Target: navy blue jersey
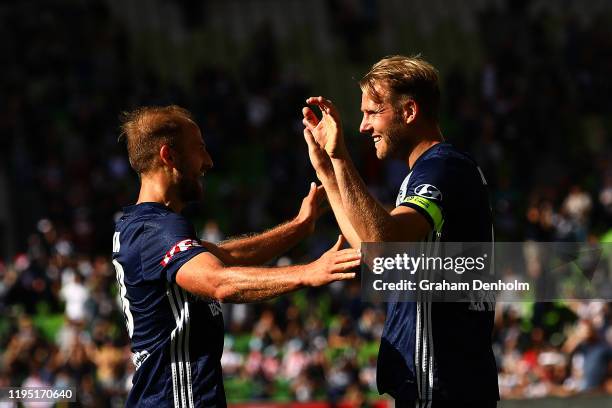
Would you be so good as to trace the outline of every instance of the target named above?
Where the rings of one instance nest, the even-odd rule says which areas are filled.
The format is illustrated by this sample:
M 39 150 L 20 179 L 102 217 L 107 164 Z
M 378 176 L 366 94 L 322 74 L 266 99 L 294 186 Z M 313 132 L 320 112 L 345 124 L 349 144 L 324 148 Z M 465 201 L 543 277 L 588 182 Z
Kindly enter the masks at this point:
M 377 381 L 380 394 L 387 392 L 396 399 L 429 401 L 442 400 L 499 400 L 496 365 L 491 342 L 494 319 L 494 302 L 444 303 L 424 300 L 415 302 L 390 302 L 387 306 L 387 316 L 378 359 Z M 419 157 L 401 186 L 395 205 L 411 207 L 423 215 L 433 227 L 426 241 L 467 242 L 493 242 L 492 218 L 486 182 L 484 177 L 474 160 L 447 143 L 440 143 L 430 148 Z
M 192 225 L 182 216 L 159 203 L 143 203 L 125 208 L 123 215 L 116 224 L 116 231 L 113 238 L 113 263 L 116 269 L 121 301 L 132 346 L 133 359 L 136 369 L 126 407 L 175 407 L 179 408 L 204 407 L 222 407 L 226 406 L 220 362 L 223 347 L 224 331 L 222 313 L 218 302 L 199 298 L 181 289 L 175 282 L 176 272 L 190 259 L 205 251 L 197 237 Z

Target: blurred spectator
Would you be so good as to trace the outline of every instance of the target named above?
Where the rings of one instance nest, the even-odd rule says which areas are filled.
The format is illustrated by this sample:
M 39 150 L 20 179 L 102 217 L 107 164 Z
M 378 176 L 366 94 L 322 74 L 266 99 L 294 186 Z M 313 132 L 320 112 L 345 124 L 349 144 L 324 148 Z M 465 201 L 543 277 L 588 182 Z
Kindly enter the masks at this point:
M 579 374 L 577 385 L 577 391 L 591 391 L 602 389 L 607 377 L 609 368 L 609 364 L 612 359 L 612 345 L 596 331 L 593 323 L 589 320 L 581 320 L 574 331 L 568 338 L 563 346 L 562 350 L 566 353 L 571 355 L 574 354 L 574 364 L 576 364 L 576 370 Z
M 88 317 L 87 314 L 86 306 L 90 299 L 90 294 L 88 288 L 84 285 L 82 276 L 77 272 L 72 272 L 63 279 L 63 285 L 60 291 L 60 298 L 66 302 L 66 315 L 71 321 L 78 322 L 83 322 Z

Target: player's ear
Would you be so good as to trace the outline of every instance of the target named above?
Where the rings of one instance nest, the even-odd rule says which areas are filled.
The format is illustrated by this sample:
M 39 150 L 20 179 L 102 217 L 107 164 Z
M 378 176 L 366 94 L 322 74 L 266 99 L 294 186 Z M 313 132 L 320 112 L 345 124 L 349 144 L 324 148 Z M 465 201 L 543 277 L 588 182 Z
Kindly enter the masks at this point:
M 402 112 L 403 120 L 405 124 L 410 124 L 414 122 L 418 113 L 418 106 L 415 100 L 411 98 L 407 98 L 402 104 Z
M 171 147 L 166 144 L 163 144 L 160 148 L 159 153 L 159 157 L 162 163 L 167 166 L 171 167 L 175 167 L 176 159 L 176 153 Z

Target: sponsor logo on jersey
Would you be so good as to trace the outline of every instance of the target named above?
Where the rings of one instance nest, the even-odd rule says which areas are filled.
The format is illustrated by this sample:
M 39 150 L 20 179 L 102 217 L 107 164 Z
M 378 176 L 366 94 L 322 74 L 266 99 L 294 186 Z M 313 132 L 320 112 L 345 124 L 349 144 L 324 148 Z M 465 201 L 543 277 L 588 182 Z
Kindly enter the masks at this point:
M 176 253 L 183 252 L 195 247 L 201 247 L 201 243 L 197 240 L 191 239 L 186 239 L 181 241 L 180 241 L 173 246 L 165 255 L 160 264 L 164 267 L 170 262 L 172 258 Z
M 141 366 L 144 361 L 150 356 L 150 354 L 146 349 L 132 354 L 132 359 L 133 363 L 137 369 Z
M 222 309 L 220 304 L 217 302 L 209 302 L 208 305 L 212 315 L 214 317 L 222 313 Z
M 421 184 L 415 188 L 415 194 L 422 197 L 430 199 L 438 200 L 442 200 L 442 194 L 438 188 L 430 184 Z

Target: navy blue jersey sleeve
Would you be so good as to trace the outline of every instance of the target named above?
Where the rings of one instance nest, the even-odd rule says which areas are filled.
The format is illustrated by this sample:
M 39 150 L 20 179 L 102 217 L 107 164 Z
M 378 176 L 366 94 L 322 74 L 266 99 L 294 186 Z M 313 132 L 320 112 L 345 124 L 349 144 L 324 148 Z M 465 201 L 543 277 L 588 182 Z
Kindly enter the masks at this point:
M 192 225 L 182 216 L 178 214 L 171 214 L 145 222 L 141 255 L 143 279 L 149 281 L 164 279 L 170 282 L 174 282 L 176 274 L 182 265 L 198 254 L 207 251 L 201 245 Z
M 448 179 L 449 175 L 445 161 L 439 158 L 431 158 L 418 163 L 414 168 L 410 177 L 406 190 L 405 198 L 398 205 L 406 206 L 414 209 L 423 215 L 428 221 L 434 230 L 440 231 L 444 220 L 444 214 L 445 196 L 444 192 L 448 190 L 449 181 Z

